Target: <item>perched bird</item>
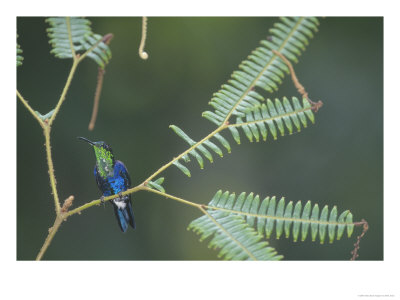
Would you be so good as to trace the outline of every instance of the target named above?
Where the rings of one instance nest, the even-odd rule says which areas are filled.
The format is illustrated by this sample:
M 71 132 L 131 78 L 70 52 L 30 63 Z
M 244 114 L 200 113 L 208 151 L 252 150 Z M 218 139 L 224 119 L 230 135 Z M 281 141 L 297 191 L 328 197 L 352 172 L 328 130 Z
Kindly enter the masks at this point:
M 130 188 L 131 181 L 128 171 L 124 164 L 120 160 L 115 160 L 111 147 L 103 141 L 94 142 L 82 137 L 77 137 L 93 146 L 96 158 L 96 164 L 94 170 L 94 175 L 98 186 L 102 193 L 101 201 L 104 202 L 104 197 L 118 194 L 119 197 L 111 200 L 118 223 L 122 231 L 126 232 L 129 223 L 135 229 L 135 225 L 134 216 L 131 201 L 131 194 L 122 196 L 122 192 Z

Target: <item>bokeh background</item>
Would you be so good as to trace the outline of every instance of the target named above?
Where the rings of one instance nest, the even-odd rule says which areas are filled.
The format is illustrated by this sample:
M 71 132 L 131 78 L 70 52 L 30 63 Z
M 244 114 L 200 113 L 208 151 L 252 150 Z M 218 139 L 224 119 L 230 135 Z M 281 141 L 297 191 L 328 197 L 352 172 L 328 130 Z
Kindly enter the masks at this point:
M 113 33 L 114 37 L 110 45 L 113 57 L 106 70 L 97 124 L 93 133 L 87 130 L 93 103 L 97 72 L 96 64 L 88 59 L 80 65 L 52 131 L 52 149 L 59 194 L 62 201 L 70 195 L 75 195 L 74 208 L 100 196 L 93 175 L 95 159 L 92 148 L 75 138 L 81 135 L 93 140 L 103 140 L 111 145 L 117 158 L 127 165 L 134 185 L 139 184 L 162 165 L 186 149 L 186 144 L 167 127 L 172 123 L 180 127 L 197 141 L 213 130 L 214 125 L 200 116 L 202 112 L 211 108 L 206 104 L 240 63 L 268 34 L 268 30 L 279 18 L 263 17 L 226 17 L 220 18 L 158 17 L 149 19 L 146 50 L 151 57 L 145 62 L 138 57 L 141 28 L 141 18 L 109 17 L 105 18 L 91 18 L 93 31 L 100 34 Z M 339 212 L 348 209 L 354 214 L 354 220 L 366 219 L 371 227 L 361 244 L 359 260 L 383 260 L 383 18 L 328 18 L 321 19 L 319 31 L 295 67 L 298 77 L 314 100 L 322 100 L 325 104 L 316 116 L 316 124 L 297 134 L 257 143 L 249 143 L 242 134 L 242 145 L 236 145 L 228 132 L 223 135 L 231 141 L 232 153 L 216 159 L 213 164 L 207 162 L 203 171 L 194 162 L 189 165 L 193 177 L 188 178 L 173 166 L 163 173 L 167 192 L 198 203 L 208 203 L 217 190 L 254 192 L 262 197 L 273 195 L 295 201 L 318 203 L 320 207 L 337 205 Z M 217 252 L 207 248 L 207 243 L 198 241 L 198 235 L 186 230 L 188 224 L 202 214 L 196 209 L 150 193 L 140 192 L 133 195 L 137 229 L 121 234 L 110 205 L 93 207 L 68 219 L 61 227 L 44 257 L 49 260 L 216 260 Z M 49 183 L 42 130 L 21 103 L 17 103 L 17 260 L 31 260 L 35 258 L 55 217 L 54 206 Z M 35 110 L 45 114 L 55 106 L 67 78 L 72 61 L 56 59 L 50 53 L 44 18 L 17 18 L 18 42 L 23 50 L 24 62 L 17 72 L 17 88 Z M 350 240 L 346 237 L 331 244 L 307 241 L 294 243 L 291 239 L 271 240 L 271 245 L 288 260 L 348 260 L 356 237 L 362 230 L 358 227 Z M 298 96 L 290 78 L 286 77 L 278 92 L 267 97 Z

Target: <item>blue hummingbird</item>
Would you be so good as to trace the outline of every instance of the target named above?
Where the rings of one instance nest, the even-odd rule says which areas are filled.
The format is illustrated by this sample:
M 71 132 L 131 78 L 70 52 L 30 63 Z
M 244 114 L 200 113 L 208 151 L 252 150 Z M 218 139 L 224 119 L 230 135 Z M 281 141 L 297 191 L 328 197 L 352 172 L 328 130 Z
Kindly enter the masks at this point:
M 123 232 L 127 232 L 128 224 L 135 228 L 135 223 L 130 194 L 123 196 L 122 192 L 130 188 L 131 182 L 128 170 L 122 162 L 114 159 L 113 151 L 109 145 L 102 141 L 93 142 L 83 137 L 77 137 L 80 139 L 92 145 L 94 149 L 96 158 L 96 164 L 94 170 L 94 175 L 98 186 L 102 193 L 101 200 L 104 203 L 104 197 L 118 194 L 120 196 L 111 200 L 119 226 Z

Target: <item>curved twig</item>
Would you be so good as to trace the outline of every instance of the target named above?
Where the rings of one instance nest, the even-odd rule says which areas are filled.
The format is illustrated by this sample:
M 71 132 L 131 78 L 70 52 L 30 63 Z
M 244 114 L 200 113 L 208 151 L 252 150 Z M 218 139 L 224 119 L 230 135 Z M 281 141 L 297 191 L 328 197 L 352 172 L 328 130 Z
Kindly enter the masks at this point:
M 358 256 L 358 251 L 360 247 L 360 243 L 361 239 L 366 233 L 369 228 L 368 222 L 366 220 L 362 219 L 361 222 L 357 222 L 353 224 L 356 226 L 363 226 L 363 230 L 361 234 L 357 237 L 357 240 L 355 244 L 354 243 L 355 248 L 351 251 L 352 256 L 350 260 L 355 260 L 359 255 Z
M 143 17 L 142 20 L 142 35 L 140 44 L 139 49 L 139 56 L 144 60 L 148 59 L 149 55 L 144 51 L 145 43 L 147 35 L 147 17 Z
M 98 73 L 96 89 L 95 94 L 93 107 L 91 119 L 88 126 L 88 128 L 91 132 L 94 129 L 97 117 L 99 104 L 100 97 L 102 88 L 105 71 L 103 68 L 99 67 L 98 69 Z
M 97 83 L 95 93 L 94 101 L 91 119 L 89 123 L 88 128 L 91 132 L 93 130 L 96 122 L 98 111 L 100 97 L 103 84 L 104 75 L 105 73 L 105 69 L 99 66 L 98 70 Z M 113 37 L 113 33 L 109 33 L 104 36 L 102 40 L 106 45 L 109 45 Z
M 312 106 L 313 111 L 316 112 L 322 107 L 323 103 L 320 99 L 318 102 L 313 102 L 309 97 L 304 87 L 299 81 L 296 75 L 293 67 L 291 63 L 284 55 L 279 52 L 275 50 L 272 50 L 273 53 L 281 58 L 288 67 L 290 71 L 292 79 L 293 82 L 298 91 L 302 96 L 302 97 L 307 99 L 310 103 Z

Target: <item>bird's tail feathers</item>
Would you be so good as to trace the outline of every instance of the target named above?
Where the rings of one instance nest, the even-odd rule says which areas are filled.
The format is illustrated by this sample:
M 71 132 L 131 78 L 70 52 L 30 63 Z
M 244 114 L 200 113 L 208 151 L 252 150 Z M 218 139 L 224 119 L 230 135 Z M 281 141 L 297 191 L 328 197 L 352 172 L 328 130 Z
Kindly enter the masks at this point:
M 135 230 L 135 223 L 131 200 L 129 199 L 126 204 L 125 208 L 124 209 L 120 209 L 117 205 L 113 203 L 114 211 L 120 228 L 123 232 L 127 232 L 128 224 L 132 226 Z

